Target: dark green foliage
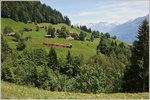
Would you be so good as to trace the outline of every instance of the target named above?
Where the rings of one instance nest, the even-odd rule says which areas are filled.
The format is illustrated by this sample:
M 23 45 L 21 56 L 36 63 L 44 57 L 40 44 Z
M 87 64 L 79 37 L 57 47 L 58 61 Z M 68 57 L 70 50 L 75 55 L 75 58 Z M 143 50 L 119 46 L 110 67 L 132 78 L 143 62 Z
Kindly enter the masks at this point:
M 15 82 L 15 76 L 12 70 L 13 69 L 7 66 L 5 68 L 3 65 L 2 70 L 2 80 L 10 82 Z
M 99 38 L 100 36 L 100 35 L 99 31 L 93 31 L 92 34 L 94 37 L 95 38 Z
M 27 50 L 23 51 L 22 54 L 21 54 L 17 57 L 21 59 L 22 58 L 26 59 L 26 61 L 31 61 L 31 62 L 35 64 L 33 65 L 40 66 L 46 66 L 47 64 L 47 59 L 46 55 L 47 55 L 45 50 L 41 48 L 37 48 L 39 49 L 29 50 L 31 51 Z
M 105 38 L 101 38 L 100 41 L 99 45 L 97 46 L 97 50 L 103 54 L 107 55 L 109 51 L 109 47 L 107 42 Z
M 54 48 L 52 46 L 51 48 L 48 55 L 48 64 L 47 64 L 49 68 L 50 68 L 55 71 L 59 69 L 58 66 L 58 62 L 56 53 Z
M 65 16 L 64 19 L 64 23 L 68 24 L 66 25 L 71 25 L 71 22 L 67 16 Z
M 76 40 L 78 40 L 78 34 L 76 33 L 71 34 L 71 36 Z
M 83 25 L 84 26 L 80 25 L 80 29 L 86 32 L 92 33 L 91 32 L 91 28 L 88 29 L 87 26 Z
M 44 5 L 46 4 L 41 4 L 40 1 L 2 1 L 1 5 L 2 7 L 1 12 L 2 10 L 2 17 L 6 18 L 10 18 L 16 21 L 18 21 L 18 20 L 23 22 L 26 23 L 29 21 L 41 23 L 39 22 L 46 22 L 54 24 L 61 23 L 66 23 L 67 25 L 71 25 L 71 22 L 67 16 L 63 17 L 63 16 L 60 12 L 56 10 L 51 8 L 51 7 Z
M 73 57 L 71 55 L 69 50 L 66 58 L 66 64 L 65 62 L 64 66 L 61 67 L 60 72 L 63 74 L 65 74 L 69 77 L 75 77 L 79 74 L 80 70 L 81 61 L 79 60 L 82 60 L 78 57 L 77 56 Z
M 47 26 L 43 27 L 45 28 L 45 31 L 47 31 Z
M 119 45 L 119 47 L 124 48 L 125 48 L 125 45 L 122 41 Z
M 53 30 L 51 34 L 51 37 L 54 38 L 55 36 L 55 28 L 51 29 Z
M 57 83 L 56 81 L 57 86 L 57 90 L 60 91 L 69 91 L 67 92 L 71 91 L 74 91 L 74 87 L 75 79 L 73 78 L 69 78 L 68 76 L 59 74 L 57 76 Z
M 74 28 L 73 24 L 72 26 L 71 24 L 71 28 Z
M 99 35 L 103 38 L 110 38 L 110 34 L 108 33 L 102 33 Z
M 72 58 L 70 52 L 69 50 L 66 58 L 66 63 L 70 64 L 72 62 Z
M 3 62 L 7 59 L 12 57 L 9 56 L 11 56 L 12 50 L 7 43 L 7 42 L 4 38 L 2 34 L 1 36 L 1 62 Z
M 91 38 L 91 41 L 94 41 L 94 35 L 92 33 L 90 40 Z
M 40 29 L 40 27 L 38 26 L 36 26 L 36 31 L 39 31 Z
M 86 33 L 85 33 L 81 31 L 79 35 L 79 40 L 84 41 L 86 36 Z
M 18 42 L 16 49 L 19 51 L 24 50 L 26 48 L 26 44 L 24 40 L 22 39 L 21 38 Z
M 2 34 L 1 36 L 1 50 L 2 54 L 4 52 L 11 52 L 11 48 L 8 46 L 7 42 L 4 38 Z
M 118 39 L 117 38 L 116 36 L 114 36 L 110 38 L 114 39 Z
M 62 26 L 58 36 L 60 38 L 66 38 L 67 32 L 66 27 L 64 26 Z
M 47 68 L 49 67 L 45 67 L 41 66 L 43 67 L 37 66 L 39 67 L 34 67 L 32 77 L 31 75 L 34 85 L 36 86 L 34 87 L 42 88 L 46 90 L 49 90 L 54 91 L 56 87 L 55 88 L 55 84 L 54 80 L 55 82 L 55 77 L 50 70 L 50 69 Z
M 107 84 L 108 79 L 107 78 L 106 74 L 104 73 L 104 69 L 100 66 L 95 64 L 93 65 L 88 65 L 82 66 L 80 76 L 78 76 L 76 82 L 77 80 L 76 85 L 77 90 L 81 91 L 79 92 L 94 93 L 98 93 L 105 92 L 105 91 Z
M 47 35 L 51 35 L 52 30 L 52 26 L 49 26 L 48 29 Z
M 4 29 L 4 34 L 5 34 L 9 33 L 14 32 L 12 28 L 10 26 L 6 26 Z
M 111 34 L 107 33 L 105 34 L 107 38 L 110 38 L 110 35 Z
M 49 26 L 48 29 L 47 35 L 51 35 L 51 38 L 54 38 L 55 36 L 55 28 L 52 28 L 52 26 Z
M 125 72 L 125 74 L 124 78 L 125 82 L 123 86 L 124 90 L 124 91 L 131 92 L 142 92 L 149 91 L 149 26 L 147 21 L 145 19 L 142 24 L 139 28 L 138 37 L 137 35 L 138 40 L 134 42 L 132 52 L 131 63 L 132 64 L 128 66 Z

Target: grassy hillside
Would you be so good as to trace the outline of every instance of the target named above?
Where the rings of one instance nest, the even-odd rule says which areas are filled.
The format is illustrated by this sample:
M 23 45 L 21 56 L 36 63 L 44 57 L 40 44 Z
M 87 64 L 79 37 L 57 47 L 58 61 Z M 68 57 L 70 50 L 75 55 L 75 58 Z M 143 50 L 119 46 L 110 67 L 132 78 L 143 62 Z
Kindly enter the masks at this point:
M 36 25 L 33 24 L 35 23 L 25 24 L 21 22 L 17 22 L 13 20 L 6 18 L 2 18 L 2 31 L 5 26 L 11 26 L 14 30 L 15 32 L 20 30 L 24 28 L 31 28 L 34 30 L 30 32 L 24 32 L 24 36 L 31 36 L 32 38 L 32 40 L 27 42 L 27 49 L 38 48 L 42 48 L 46 49 L 47 53 L 50 49 L 51 48 L 42 44 L 45 42 L 49 42 L 56 43 L 65 44 L 67 45 L 72 44 L 73 48 L 70 49 L 62 48 L 60 48 L 56 47 L 56 51 L 59 57 L 65 57 L 69 49 L 70 51 L 71 51 L 72 55 L 83 55 L 85 59 L 87 59 L 92 56 L 96 53 L 96 48 L 99 42 L 99 39 L 95 39 L 94 42 L 83 41 L 79 41 L 73 40 L 75 41 L 69 41 L 65 39 L 61 38 L 44 38 L 44 35 L 48 33 L 43 29 L 39 29 L 41 30 L 38 32 L 35 31 Z M 67 24 L 60 24 L 56 25 L 52 25 L 57 29 L 59 29 L 63 26 L 65 26 L 69 31 L 74 32 L 80 34 L 78 33 L 82 30 L 75 28 L 70 28 L 72 27 L 65 25 Z M 10 47 L 15 49 L 16 47 L 17 42 L 12 41 L 13 37 L 7 36 L 5 36 L 5 38 L 7 41 Z M 48 23 L 41 23 L 40 26 L 46 26 L 51 25 Z
M 33 88 L 25 86 L 16 85 L 11 83 L 5 82 L 2 81 L 1 93 L 2 99 L 9 99 L 7 98 L 16 99 L 16 98 L 20 99 L 22 98 L 27 99 L 31 98 L 38 99 L 57 98 L 61 99 L 70 98 L 74 98 L 87 99 L 87 98 L 108 99 L 112 98 L 114 99 L 116 98 L 121 99 L 119 98 L 124 99 L 148 99 L 148 93 L 131 93 L 133 94 L 129 93 L 115 93 L 105 94 L 107 93 L 93 94 L 77 93 L 60 92 L 52 92 L 36 88 Z
M 88 60 L 88 59 L 96 53 L 96 48 L 99 43 L 99 39 L 95 39 L 93 42 L 85 41 L 79 41 L 75 40 L 73 41 L 69 41 L 65 39 L 61 38 L 44 38 L 44 35 L 48 33 L 44 30 L 46 29 L 40 29 L 40 31 L 35 31 L 36 27 L 36 25 L 34 23 L 26 24 L 22 22 L 17 22 L 13 20 L 6 18 L 1 18 L 1 27 L 2 33 L 5 26 L 11 26 L 14 30 L 16 32 L 25 28 L 30 28 L 34 31 L 28 32 L 24 32 L 24 36 L 31 36 L 32 38 L 32 40 L 27 42 L 27 47 L 26 49 L 40 48 L 44 48 L 48 53 L 50 49 L 51 48 L 42 44 L 45 42 L 49 42 L 56 43 L 65 44 L 67 45 L 72 44 L 73 48 L 70 49 L 62 48 L 60 48 L 56 47 L 56 51 L 58 55 L 58 57 L 65 57 L 69 49 L 70 51 L 71 51 L 72 55 L 80 55 L 84 57 L 84 59 Z M 79 34 L 81 30 L 77 28 L 70 28 L 72 27 L 65 24 L 61 24 L 53 25 L 49 23 L 40 23 L 39 26 L 47 26 L 51 25 L 56 28 L 54 29 L 59 29 L 63 26 L 65 26 L 67 30 L 71 31 L 69 32 L 77 33 Z M 17 42 L 12 41 L 13 37 L 7 36 L 5 36 L 5 40 L 6 39 L 8 43 L 11 48 L 15 49 L 16 47 Z M 119 43 L 121 42 L 117 40 L 117 43 Z M 90 33 L 86 33 L 89 35 L 90 35 Z

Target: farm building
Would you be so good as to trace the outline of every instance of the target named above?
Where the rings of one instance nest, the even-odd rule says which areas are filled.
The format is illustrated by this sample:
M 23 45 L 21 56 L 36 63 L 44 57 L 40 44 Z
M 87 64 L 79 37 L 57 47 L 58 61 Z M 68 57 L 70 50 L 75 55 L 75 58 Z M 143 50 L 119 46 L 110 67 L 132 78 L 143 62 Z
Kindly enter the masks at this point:
M 51 35 L 44 35 L 45 38 L 51 38 Z
M 14 36 L 16 34 L 13 32 L 9 32 L 11 33 L 7 33 L 7 36 Z
M 66 40 L 73 40 L 75 39 L 71 36 L 68 36 L 67 35 Z

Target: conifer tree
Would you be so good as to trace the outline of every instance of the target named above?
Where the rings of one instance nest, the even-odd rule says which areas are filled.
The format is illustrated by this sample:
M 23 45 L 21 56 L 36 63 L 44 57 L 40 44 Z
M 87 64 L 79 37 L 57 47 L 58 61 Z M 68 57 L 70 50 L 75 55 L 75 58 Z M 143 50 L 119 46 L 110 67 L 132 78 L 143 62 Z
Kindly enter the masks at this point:
M 53 69 L 54 70 L 58 70 L 58 64 L 57 55 L 54 48 L 52 46 L 51 48 L 48 55 L 48 64 L 47 64 L 49 68 Z
M 138 40 L 134 42 L 132 51 L 131 64 L 128 68 L 125 73 L 124 80 L 125 80 L 125 84 L 123 84 L 124 91 L 133 92 L 144 92 L 149 90 L 149 82 L 148 84 L 149 80 L 149 26 L 147 21 L 145 19 L 139 29 L 138 36 L 137 35 Z
M 55 36 L 54 32 L 55 32 L 54 28 L 51 27 L 53 26 L 49 26 L 48 29 L 47 35 L 51 35 L 52 38 L 56 37 Z
M 70 51 L 69 50 L 66 58 L 67 63 L 69 63 L 70 64 L 72 60 L 71 53 L 70 55 Z

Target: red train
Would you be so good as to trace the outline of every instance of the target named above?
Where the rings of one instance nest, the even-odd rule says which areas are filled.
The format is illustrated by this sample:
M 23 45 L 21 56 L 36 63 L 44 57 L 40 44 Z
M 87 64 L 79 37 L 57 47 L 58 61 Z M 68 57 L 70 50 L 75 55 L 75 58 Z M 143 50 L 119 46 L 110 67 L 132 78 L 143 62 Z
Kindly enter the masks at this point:
M 43 45 L 52 46 L 65 48 L 72 48 L 72 44 L 68 45 L 61 44 L 51 43 L 43 43 Z

